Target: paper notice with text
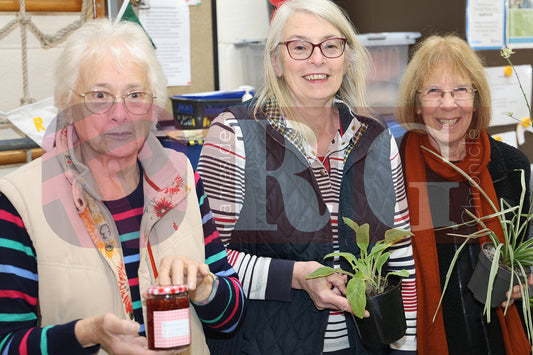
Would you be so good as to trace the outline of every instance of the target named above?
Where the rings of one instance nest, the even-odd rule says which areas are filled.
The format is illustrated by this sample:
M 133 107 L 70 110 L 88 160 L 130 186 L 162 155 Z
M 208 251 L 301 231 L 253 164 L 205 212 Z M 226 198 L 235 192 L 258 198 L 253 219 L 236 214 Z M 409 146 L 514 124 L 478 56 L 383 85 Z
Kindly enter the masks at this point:
M 190 28 L 189 7 L 185 0 L 151 0 L 149 8 L 139 8 L 139 19 L 142 25 L 148 33 L 156 46 L 156 53 L 165 74 L 168 80 L 168 86 L 182 86 L 191 85 L 191 69 Z
M 505 44 L 505 1 L 497 0 L 467 0 L 466 32 L 467 40 L 471 47 L 475 49 L 501 49 Z

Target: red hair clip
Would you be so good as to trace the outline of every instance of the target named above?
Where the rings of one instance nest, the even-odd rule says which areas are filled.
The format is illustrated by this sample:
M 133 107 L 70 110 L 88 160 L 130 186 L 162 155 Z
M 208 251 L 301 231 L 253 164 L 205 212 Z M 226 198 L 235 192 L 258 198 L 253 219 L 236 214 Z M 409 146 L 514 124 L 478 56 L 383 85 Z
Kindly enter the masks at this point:
M 269 0 L 271 4 L 275 6 L 277 8 L 286 1 L 288 0 Z
M 289 0 L 269 0 L 269 1 L 275 8 L 272 13 L 271 17 L 271 21 L 272 20 L 278 8 L 284 3 Z

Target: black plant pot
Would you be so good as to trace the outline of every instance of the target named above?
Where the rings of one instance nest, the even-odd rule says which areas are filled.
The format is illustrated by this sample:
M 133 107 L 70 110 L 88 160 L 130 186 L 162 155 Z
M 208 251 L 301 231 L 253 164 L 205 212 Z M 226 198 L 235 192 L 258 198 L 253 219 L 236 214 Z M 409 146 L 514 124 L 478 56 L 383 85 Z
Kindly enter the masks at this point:
M 487 296 L 487 291 L 492 260 L 487 255 L 483 250 L 486 249 L 494 248 L 493 243 L 486 243 L 482 245 L 479 255 L 479 259 L 474 270 L 471 278 L 468 284 L 469 289 L 471 290 L 475 298 L 482 303 L 485 304 Z M 506 294 L 509 288 L 511 277 L 511 271 L 501 266 L 500 265 L 494 282 L 491 299 L 491 307 L 499 306 L 507 299 Z M 515 275 L 513 282 L 514 285 L 519 285 L 519 280 Z
M 406 322 L 401 292 L 401 277 L 392 275 L 387 280 L 394 287 L 381 294 L 367 298 L 367 303 L 366 308 L 369 312 L 371 316 L 362 319 L 355 317 L 357 330 L 360 338 L 364 346 L 368 349 L 375 349 L 383 347 L 383 345 L 391 343 L 401 338 L 405 335 L 406 327 Z

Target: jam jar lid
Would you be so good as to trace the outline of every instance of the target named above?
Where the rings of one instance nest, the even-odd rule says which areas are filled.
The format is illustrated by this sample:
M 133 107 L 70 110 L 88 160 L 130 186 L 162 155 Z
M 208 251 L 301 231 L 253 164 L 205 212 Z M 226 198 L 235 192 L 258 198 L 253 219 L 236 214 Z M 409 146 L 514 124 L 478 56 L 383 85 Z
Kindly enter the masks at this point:
M 148 288 L 147 292 L 151 295 L 162 295 L 175 294 L 179 293 L 186 292 L 188 289 L 187 285 L 183 284 L 184 285 L 180 285 L 158 286 L 153 286 Z

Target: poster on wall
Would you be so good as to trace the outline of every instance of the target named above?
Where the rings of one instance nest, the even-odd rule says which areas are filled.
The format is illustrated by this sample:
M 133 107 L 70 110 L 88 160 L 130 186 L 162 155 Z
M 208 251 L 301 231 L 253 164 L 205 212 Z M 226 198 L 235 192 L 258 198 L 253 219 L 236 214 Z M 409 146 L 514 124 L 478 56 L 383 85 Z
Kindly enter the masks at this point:
M 467 41 L 473 49 L 500 49 L 504 47 L 515 48 L 533 48 L 533 0 L 468 0 L 466 12 L 466 31 Z
M 508 22 L 507 41 L 507 46 L 511 48 L 533 48 L 533 0 L 509 0 Z

